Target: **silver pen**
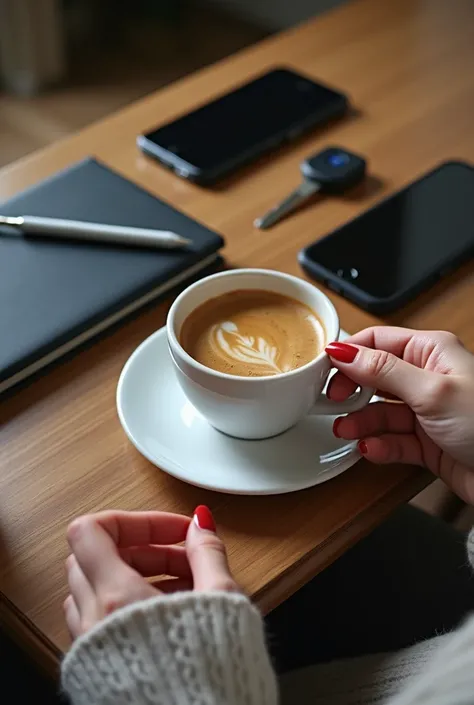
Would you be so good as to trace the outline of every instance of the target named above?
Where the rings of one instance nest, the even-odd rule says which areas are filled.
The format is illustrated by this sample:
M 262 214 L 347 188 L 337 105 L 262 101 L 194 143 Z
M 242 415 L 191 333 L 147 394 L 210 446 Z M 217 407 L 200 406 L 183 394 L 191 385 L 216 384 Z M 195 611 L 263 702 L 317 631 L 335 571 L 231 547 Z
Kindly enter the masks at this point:
M 108 225 L 104 224 L 54 218 L 29 216 L 14 217 L 0 216 L 0 225 L 10 226 L 19 230 L 26 235 L 49 237 L 61 239 L 73 239 L 141 247 L 174 249 L 187 247 L 192 241 L 173 232 L 135 227 Z

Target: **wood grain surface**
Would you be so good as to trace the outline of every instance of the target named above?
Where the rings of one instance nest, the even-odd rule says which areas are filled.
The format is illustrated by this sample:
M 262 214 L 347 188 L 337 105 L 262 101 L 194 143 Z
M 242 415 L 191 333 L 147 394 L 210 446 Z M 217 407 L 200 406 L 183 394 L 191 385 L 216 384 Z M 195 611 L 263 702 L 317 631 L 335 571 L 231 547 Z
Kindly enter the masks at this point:
M 303 276 L 295 259 L 299 248 L 350 218 L 445 158 L 474 159 L 474 4 L 469 0 L 400 0 L 396 3 L 362 0 L 347 5 L 308 24 L 275 37 L 142 100 L 119 113 L 0 172 L 0 200 L 88 154 L 95 155 L 132 180 L 225 235 L 227 246 L 224 253 L 229 265 L 268 267 Z M 188 513 L 200 502 L 212 507 L 236 577 L 265 610 L 270 610 L 430 481 L 425 473 L 412 467 L 371 467 L 363 462 L 327 484 L 292 495 L 265 498 L 224 496 L 185 485 L 161 472 L 138 454 L 123 434 L 115 410 L 115 388 L 121 368 L 134 348 L 164 322 L 169 302 L 153 308 L 7 400 L 0 406 L 0 557 L 1 619 L 51 672 L 69 641 L 61 612 L 66 586 L 63 563 L 67 553 L 65 529 L 72 516 L 105 508 L 158 509 Z M 270 66 L 285 64 L 340 87 L 352 96 L 354 115 L 264 159 L 215 190 L 205 190 L 180 180 L 142 156 L 135 147 L 135 135 L 212 97 Z M 254 230 L 252 221 L 290 191 L 299 180 L 299 163 L 305 156 L 329 144 L 339 144 L 369 157 L 371 177 L 364 186 L 347 196 L 316 201 L 266 233 Z M 423 328 L 444 328 L 454 331 L 474 351 L 474 267 L 470 264 L 386 322 Z M 381 321 L 329 293 L 339 312 L 343 327 L 352 332 Z

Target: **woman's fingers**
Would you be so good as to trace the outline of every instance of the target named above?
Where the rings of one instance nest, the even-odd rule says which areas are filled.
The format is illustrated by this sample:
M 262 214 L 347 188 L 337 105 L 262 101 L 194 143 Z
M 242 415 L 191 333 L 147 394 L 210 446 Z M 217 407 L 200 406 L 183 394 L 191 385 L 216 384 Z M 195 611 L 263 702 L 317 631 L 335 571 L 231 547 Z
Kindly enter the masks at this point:
M 229 569 L 225 547 L 223 543 L 215 532 L 215 525 L 210 511 L 207 507 L 201 506 L 195 510 L 194 517 L 189 529 L 186 541 L 186 549 L 194 580 L 194 589 L 198 591 L 237 591 L 238 587 Z
M 82 632 L 81 620 L 77 606 L 72 595 L 68 595 L 63 604 L 63 606 L 66 622 L 69 631 L 72 638 L 73 639 L 77 638 Z
M 327 395 L 330 399 L 337 401 L 344 401 L 355 392 L 358 387 L 358 385 L 341 372 L 337 371 L 331 378 L 328 384 Z M 376 388 L 376 395 L 385 399 L 400 401 L 399 398 L 394 395 Z
M 187 556 L 186 549 L 182 546 L 138 546 L 128 548 L 120 549 L 120 556 L 125 562 L 144 577 L 151 577 L 164 575 L 190 579 L 192 575 Z
M 190 521 L 188 517 L 171 513 L 150 511 L 146 512 L 104 511 L 93 515 L 94 521 L 102 527 L 111 537 L 117 546 L 122 547 L 149 545 L 162 545 L 179 543 L 185 540 Z
M 398 434 L 389 433 L 376 437 L 368 437 L 359 443 L 359 448 L 364 458 L 376 464 L 397 463 L 409 464 L 423 466 L 424 462 L 421 444 L 419 440 L 415 434 Z
M 362 409 L 343 417 L 336 419 L 333 429 L 335 435 L 346 440 L 354 440 L 379 435 L 383 433 L 408 434 L 413 433 L 415 428 L 415 416 L 413 412 L 407 405 L 382 402 L 375 402 Z
M 386 326 L 375 326 L 361 331 L 350 337 L 345 342 L 390 353 L 419 368 L 436 369 L 440 372 L 450 372 L 456 367 L 459 372 L 467 366 L 472 369 L 472 357 L 455 334 L 445 331 L 421 331 L 405 328 Z
M 347 338 L 344 342 L 351 343 L 362 346 L 375 349 L 380 349 L 393 354 L 403 359 L 407 347 L 414 338 L 422 333 L 412 329 L 399 327 L 385 326 L 373 326 L 365 329 Z
M 418 331 L 410 329 L 386 326 L 376 326 L 359 332 L 341 343 L 335 342 L 327 346 L 327 351 L 333 364 L 339 371 L 331 381 L 328 393 L 332 399 L 343 402 L 354 390 L 356 384 L 376 388 L 383 397 L 400 399 L 422 414 L 431 413 L 432 399 L 444 395 L 443 389 L 446 384 L 446 376 L 455 371 L 459 374 L 464 370 L 472 374 L 473 359 L 456 336 L 446 331 Z
M 419 433 L 423 438 L 423 432 L 419 429 L 416 433 L 416 418 L 414 413 L 407 405 L 382 402 L 377 402 L 347 416 L 336 419 L 333 429 L 335 435 L 346 440 L 353 440 L 360 439 L 359 448 L 363 456 L 370 461 L 378 464 L 393 463 L 397 462 L 409 464 L 424 465 L 427 460 L 427 455 L 433 451 L 429 443 L 423 448 Z
M 82 616 L 93 609 L 95 602 L 95 595 L 92 587 L 85 576 L 74 555 L 69 555 L 66 561 L 67 578 L 70 592 L 75 604 L 78 613 Z
M 74 520 L 68 530 L 68 540 L 73 553 L 67 560 L 68 580 L 72 597 L 65 602 L 65 611 L 72 636 L 82 633 L 109 614 L 122 606 L 162 593 L 172 593 L 183 590 L 214 591 L 239 590 L 229 570 L 224 544 L 217 536 L 211 513 L 206 507 L 197 507 L 193 523 L 185 517 L 150 512 L 133 514 L 121 512 L 104 512 L 98 515 L 90 515 Z M 181 541 L 186 536 L 186 546 L 158 545 Z M 160 580 L 149 581 L 145 578 L 156 578 L 169 575 Z
M 184 516 L 155 512 L 103 512 L 98 514 L 84 516 L 72 522 L 68 529 L 68 541 L 84 574 L 94 589 L 111 589 L 136 575 L 135 571 L 122 559 L 119 549 L 152 544 L 165 544 L 176 543 L 184 540 L 190 520 Z
M 434 335 L 428 331 L 424 332 L 402 327 L 390 326 L 374 326 L 365 329 L 349 337 L 343 342 L 353 343 L 362 346 L 386 351 L 392 353 L 403 360 L 406 352 L 415 337 L 426 337 Z
M 73 521 L 68 528 L 68 540 L 72 551 L 81 569 L 96 594 L 99 590 L 106 591 L 115 591 L 116 587 L 130 578 L 135 572 L 120 557 L 117 546 L 110 533 L 105 530 L 102 525 L 98 523 L 94 515 L 87 515 Z
M 100 612 L 97 603 L 97 597 L 92 587 L 85 576 L 74 555 L 70 555 L 66 561 L 66 566 L 70 595 L 64 605 L 68 627 L 73 638 L 86 631 L 94 625 Z
M 446 386 L 446 375 L 441 374 L 423 369 L 402 360 L 392 353 L 380 349 L 375 350 L 351 344 L 335 342 L 327 346 L 326 351 L 330 356 L 332 364 L 345 375 L 361 386 L 376 388 L 393 395 L 399 398 L 419 413 L 430 413 L 435 399 L 444 394 L 443 390 Z
M 190 539 L 189 551 L 194 557 L 194 567 L 192 571 L 188 555 L 188 547 L 173 545 L 187 538 L 190 518 L 157 512 L 128 513 L 124 512 L 103 512 L 99 514 L 81 517 L 72 522 L 68 529 L 68 539 L 72 552 L 66 563 L 71 596 L 63 603 L 68 625 L 73 637 L 86 632 L 107 615 L 124 606 L 160 594 L 192 589 L 200 585 L 200 589 L 237 589 L 228 571 L 224 550 L 217 536 L 209 530 L 209 524 L 198 531 L 207 536 Z M 157 578 L 163 576 L 162 580 L 149 581 L 145 578 Z M 194 579 L 198 575 L 197 586 Z

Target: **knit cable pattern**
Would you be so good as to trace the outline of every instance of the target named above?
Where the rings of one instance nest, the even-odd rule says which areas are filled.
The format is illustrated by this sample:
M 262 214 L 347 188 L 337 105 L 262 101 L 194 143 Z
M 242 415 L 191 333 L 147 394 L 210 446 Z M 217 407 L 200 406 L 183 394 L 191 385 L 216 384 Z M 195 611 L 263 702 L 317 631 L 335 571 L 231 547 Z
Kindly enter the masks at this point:
M 262 621 L 258 612 L 243 595 L 235 593 L 205 593 L 185 592 L 138 602 L 115 612 L 75 642 L 62 664 L 62 686 L 74 705 L 273 705 L 277 702 L 276 682 L 266 649 Z

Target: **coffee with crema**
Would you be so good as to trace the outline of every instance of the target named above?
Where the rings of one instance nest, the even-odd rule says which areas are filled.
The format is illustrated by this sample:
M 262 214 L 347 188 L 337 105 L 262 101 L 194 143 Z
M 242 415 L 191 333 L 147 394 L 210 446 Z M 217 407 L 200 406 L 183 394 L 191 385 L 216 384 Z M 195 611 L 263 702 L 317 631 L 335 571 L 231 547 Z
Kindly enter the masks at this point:
M 216 371 L 233 375 L 248 377 L 257 377 L 281 374 L 303 366 L 315 358 L 325 347 L 325 330 L 319 318 L 311 308 L 303 303 L 284 295 L 263 290 L 237 290 L 209 300 L 195 309 L 185 320 L 181 329 L 180 342 L 185 351 L 198 362 Z

